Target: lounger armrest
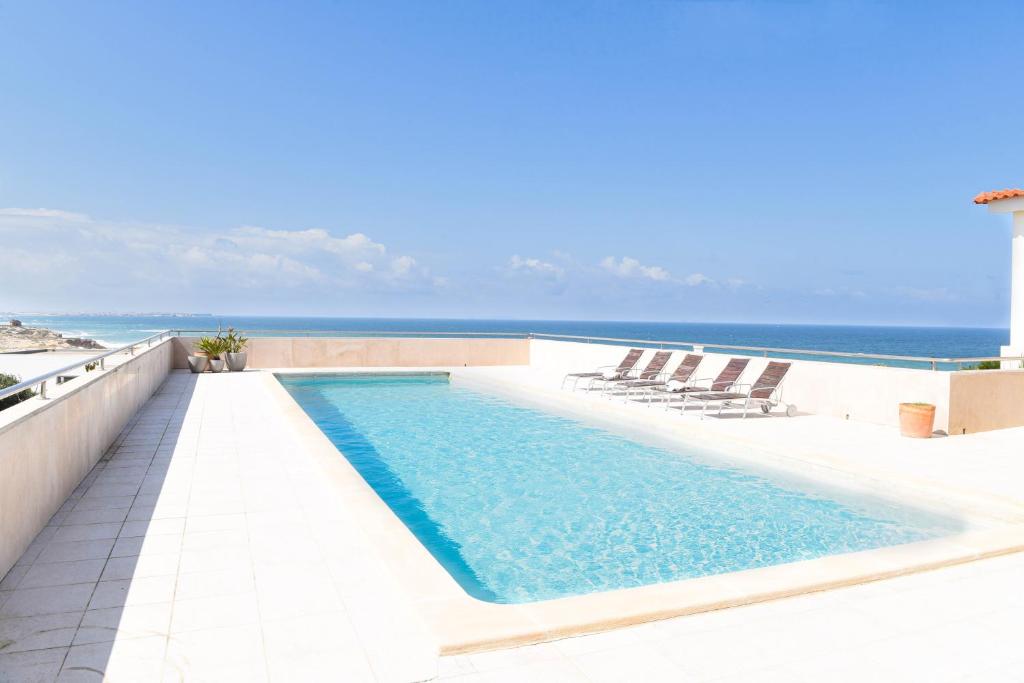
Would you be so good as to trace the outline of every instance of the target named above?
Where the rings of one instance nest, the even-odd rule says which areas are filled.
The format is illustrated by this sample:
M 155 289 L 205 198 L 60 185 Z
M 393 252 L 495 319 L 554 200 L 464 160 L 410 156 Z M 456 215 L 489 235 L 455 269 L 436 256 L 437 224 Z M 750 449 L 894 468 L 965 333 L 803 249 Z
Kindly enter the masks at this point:
M 707 389 L 710 390 L 716 379 L 713 378 L 697 378 L 699 379 L 692 380 L 689 384 L 694 387 L 698 387 L 703 388 L 703 384 L 707 384 Z
M 751 390 L 751 385 L 747 383 L 734 383 L 725 388 L 724 391 L 735 393 L 749 393 Z
M 757 400 L 766 400 L 772 403 L 779 403 L 781 398 L 781 383 L 771 388 L 771 393 L 766 397 L 761 397 Z M 754 387 L 750 391 L 767 389 L 770 387 Z

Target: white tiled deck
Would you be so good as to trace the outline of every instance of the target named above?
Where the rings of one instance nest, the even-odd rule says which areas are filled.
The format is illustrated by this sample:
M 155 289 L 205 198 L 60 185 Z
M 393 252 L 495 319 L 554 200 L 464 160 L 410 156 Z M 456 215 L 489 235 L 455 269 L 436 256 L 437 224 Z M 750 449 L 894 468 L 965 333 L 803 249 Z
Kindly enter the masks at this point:
M 290 428 L 264 390 L 258 373 L 196 376 L 175 372 L 0 584 L 0 680 L 225 681 L 413 681 L 437 678 L 456 681 L 919 680 L 1024 680 L 1024 653 L 1017 644 L 1024 621 L 1024 553 L 877 583 L 496 652 L 437 658 L 434 644 L 398 585 L 313 461 L 293 445 Z M 949 440 L 933 451 L 944 460 L 983 454 L 989 469 L 970 467 L 976 479 L 1009 497 L 1018 488 L 1023 429 Z M 760 420 L 744 429 L 806 429 L 794 421 Z M 891 443 L 891 434 L 880 432 L 857 446 L 874 447 Z M 907 468 L 921 455 L 915 451 L 891 466 Z M 832 433 L 841 434 L 851 426 L 836 422 Z
M 435 676 L 437 657 L 400 594 L 327 493 L 316 466 L 291 447 L 287 426 L 273 414 L 254 373 L 201 377 L 175 372 L 0 584 L 0 681 L 90 680 L 95 681 L 423 680 Z

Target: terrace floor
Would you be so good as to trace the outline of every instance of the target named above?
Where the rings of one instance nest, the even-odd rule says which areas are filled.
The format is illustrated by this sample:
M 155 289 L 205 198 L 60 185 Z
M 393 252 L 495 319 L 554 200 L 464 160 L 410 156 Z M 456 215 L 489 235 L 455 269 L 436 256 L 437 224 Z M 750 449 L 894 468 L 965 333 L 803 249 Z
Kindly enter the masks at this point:
M 354 681 L 619 681 L 1024 680 L 1019 634 L 1024 626 L 1024 552 L 870 584 L 675 619 L 532 646 L 438 658 L 434 642 L 382 558 L 318 465 L 300 448 L 257 373 L 196 376 L 176 371 L 140 412 L 0 584 L 0 681 L 293 681 L 335 680 Z M 834 447 L 839 460 L 854 452 L 872 460 L 872 466 L 912 470 L 932 454 L 930 478 L 970 476 L 956 484 L 1019 500 L 1022 475 L 1019 456 L 1024 430 L 951 438 L 901 451 L 891 431 L 817 419 L 705 420 L 711 430 L 747 430 L 746 438 L 784 440 Z M 500 370 L 480 375 L 507 379 Z

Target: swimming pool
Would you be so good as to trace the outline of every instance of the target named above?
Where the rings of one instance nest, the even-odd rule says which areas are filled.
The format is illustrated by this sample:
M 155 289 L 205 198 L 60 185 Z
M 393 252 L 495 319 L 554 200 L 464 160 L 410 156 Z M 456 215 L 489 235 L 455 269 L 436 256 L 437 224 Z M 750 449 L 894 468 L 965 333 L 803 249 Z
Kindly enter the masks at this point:
M 902 506 L 849 496 L 740 469 L 717 453 L 704 450 L 653 447 L 569 418 L 514 404 L 504 399 L 451 384 L 445 375 L 364 376 L 280 375 L 282 385 L 384 501 L 467 593 L 479 599 L 500 603 L 522 603 L 705 576 L 935 538 L 963 530 L 960 522 Z

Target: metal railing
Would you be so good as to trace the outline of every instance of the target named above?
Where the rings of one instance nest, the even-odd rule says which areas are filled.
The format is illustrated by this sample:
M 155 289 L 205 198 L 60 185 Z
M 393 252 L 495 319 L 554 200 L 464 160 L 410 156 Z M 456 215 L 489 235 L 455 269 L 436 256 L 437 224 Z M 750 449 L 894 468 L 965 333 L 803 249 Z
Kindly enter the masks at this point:
M 47 398 L 46 394 L 48 382 L 68 373 L 96 362 L 100 370 L 105 369 L 106 359 L 112 356 L 126 352 L 130 355 L 134 355 L 136 348 L 144 345 L 148 347 L 154 343 L 161 341 L 166 337 L 172 336 L 172 330 L 166 330 L 144 339 L 79 360 L 73 363 L 0 390 L 0 400 L 27 390 L 33 390 L 38 386 L 37 397 L 41 399 Z
M 990 361 L 1024 363 L 1024 357 L 1013 356 L 961 357 L 946 358 L 863 353 L 855 352 L 825 351 L 810 349 L 798 349 L 724 344 L 701 342 L 631 339 L 540 333 L 531 333 L 529 337 L 557 340 L 568 340 L 585 343 L 605 343 L 641 345 L 651 346 L 656 344 L 659 348 L 672 347 L 681 347 L 691 349 L 717 349 L 746 352 L 764 356 L 775 355 L 802 356 L 822 358 L 842 358 L 869 362 L 873 361 L 913 363 L 928 365 L 932 370 L 939 370 L 941 366 L 955 366 L 958 370 L 963 368 L 963 364 Z
M 271 330 L 238 330 L 244 334 L 254 336 L 358 337 L 363 336 L 381 336 L 423 338 L 437 337 L 454 338 L 497 338 L 562 340 L 586 343 L 606 343 L 665 348 L 725 350 L 765 356 L 791 356 L 815 359 L 839 358 L 867 363 L 874 361 L 884 365 L 916 363 L 935 369 L 963 369 L 963 365 L 984 362 L 1018 362 L 1024 368 L 1024 357 L 1011 357 L 999 356 L 946 358 L 784 348 L 683 341 L 638 339 L 523 332 L 479 332 L 475 331 L 441 332 L 428 331 L 336 330 Z M 47 382 L 92 363 L 98 363 L 100 369 L 105 369 L 105 359 L 126 352 L 133 356 L 136 348 L 162 341 L 165 337 L 218 334 L 224 330 L 176 329 L 163 331 L 141 340 L 84 359 L 0 390 L 0 400 L 38 386 L 37 397 L 46 399 Z
M 468 331 L 449 332 L 431 331 L 359 330 L 308 330 L 255 329 L 238 331 L 249 336 L 284 336 L 356 338 L 377 336 L 419 338 L 441 337 L 452 338 L 494 338 L 563 340 L 587 343 L 606 343 L 693 349 L 711 349 L 742 352 L 764 356 L 779 355 L 818 359 L 840 358 L 865 364 L 873 362 L 892 367 L 914 367 L 908 364 L 922 365 L 932 370 L 949 369 L 963 369 L 964 364 L 988 361 L 1024 363 L 1024 357 L 1010 357 L 1000 356 L 947 358 L 802 349 L 722 344 L 717 343 L 586 336 L 532 332 L 490 332 Z M 220 333 L 224 330 L 203 329 L 185 330 L 173 330 L 177 336 L 199 334 L 207 335 Z
M 358 330 L 297 330 L 275 329 L 239 329 L 235 331 L 245 335 L 254 336 L 322 337 L 334 337 L 345 338 L 375 336 L 406 337 L 411 338 L 446 337 L 483 338 L 507 338 L 526 339 L 530 337 L 530 332 L 489 332 L 467 331 L 452 332 L 430 331 Z M 176 336 L 209 335 L 225 333 L 227 329 L 181 329 L 172 331 Z

